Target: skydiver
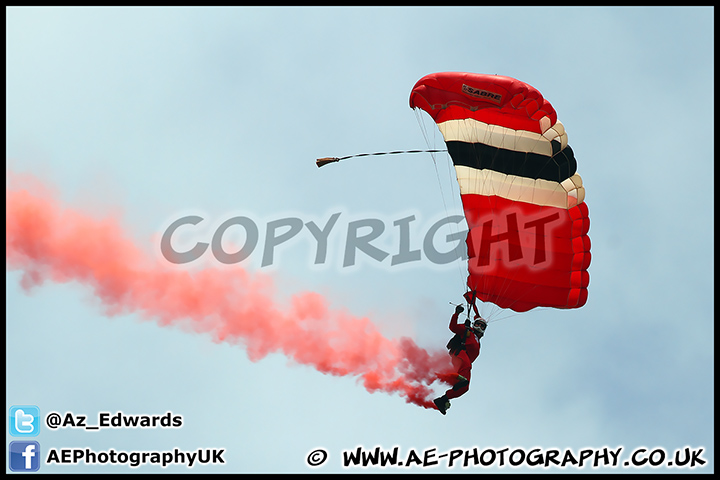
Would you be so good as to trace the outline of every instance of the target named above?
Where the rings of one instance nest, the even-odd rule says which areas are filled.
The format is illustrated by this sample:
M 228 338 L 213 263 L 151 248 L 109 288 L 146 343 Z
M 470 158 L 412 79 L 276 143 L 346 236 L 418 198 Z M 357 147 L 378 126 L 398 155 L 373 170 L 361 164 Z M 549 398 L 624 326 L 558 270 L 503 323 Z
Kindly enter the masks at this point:
M 481 316 L 477 315 L 471 327 L 469 318 L 462 325 L 457 322 L 459 316 L 464 310 L 463 306 L 458 305 L 450 321 L 449 328 L 455 335 L 448 344 L 449 353 L 452 358 L 452 362 L 457 371 L 457 379 L 454 385 L 441 396 L 434 400 L 436 407 L 444 416 L 450 407 L 450 399 L 459 397 L 468 391 L 471 373 L 472 364 L 479 355 L 480 347 L 480 340 L 484 335 L 487 323 Z

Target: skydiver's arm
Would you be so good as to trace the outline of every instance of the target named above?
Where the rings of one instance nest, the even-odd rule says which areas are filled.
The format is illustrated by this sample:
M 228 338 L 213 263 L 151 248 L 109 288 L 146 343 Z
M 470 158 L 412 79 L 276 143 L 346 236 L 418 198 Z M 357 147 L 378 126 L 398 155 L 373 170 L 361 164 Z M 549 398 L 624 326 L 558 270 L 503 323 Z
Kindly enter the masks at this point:
M 449 328 L 453 333 L 458 334 L 462 334 L 465 332 L 465 328 L 464 324 L 461 324 L 457 323 L 458 318 L 461 312 L 457 312 L 452 315 L 449 326 Z

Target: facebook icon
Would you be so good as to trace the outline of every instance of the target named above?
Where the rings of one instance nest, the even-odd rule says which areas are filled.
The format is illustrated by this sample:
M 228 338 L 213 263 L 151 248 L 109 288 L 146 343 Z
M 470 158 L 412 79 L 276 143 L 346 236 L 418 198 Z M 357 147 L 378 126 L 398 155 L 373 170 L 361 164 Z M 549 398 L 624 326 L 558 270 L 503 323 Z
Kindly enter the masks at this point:
M 12 441 L 9 446 L 9 467 L 11 471 L 18 472 L 31 472 L 38 471 L 40 466 L 40 446 L 38 442 L 32 441 Z

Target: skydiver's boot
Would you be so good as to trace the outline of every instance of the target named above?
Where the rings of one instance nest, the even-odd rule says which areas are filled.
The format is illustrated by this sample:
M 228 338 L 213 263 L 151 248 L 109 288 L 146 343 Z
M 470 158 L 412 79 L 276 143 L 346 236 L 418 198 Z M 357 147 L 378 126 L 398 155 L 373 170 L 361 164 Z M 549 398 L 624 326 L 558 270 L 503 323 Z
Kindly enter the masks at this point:
M 449 401 L 445 394 L 442 396 L 434 400 L 434 403 L 439 411 L 445 416 L 446 412 L 450 407 L 451 406 Z
M 458 390 L 468 385 L 469 384 L 469 380 L 468 380 L 463 376 L 458 374 L 457 381 L 453 386 L 452 389 L 454 390 Z

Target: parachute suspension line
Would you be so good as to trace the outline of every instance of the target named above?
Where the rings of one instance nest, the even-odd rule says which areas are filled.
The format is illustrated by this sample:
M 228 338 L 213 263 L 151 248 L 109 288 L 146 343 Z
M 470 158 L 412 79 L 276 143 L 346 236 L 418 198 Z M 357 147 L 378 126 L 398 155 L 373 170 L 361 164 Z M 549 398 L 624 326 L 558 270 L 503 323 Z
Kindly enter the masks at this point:
M 330 163 L 336 162 L 347 159 L 351 158 L 371 156 L 377 156 L 390 155 L 403 154 L 430 153 L 445 152 L 448 150 L 399 150 L 397 151 L 380 152 L 368 153 L 364 153 L 351 155 L 340 157 L 328 157 L 318 158 L 316 161 L 318 168 Z
M 415 108 L 414 110 L 418 124 L 422 133 L 432 158 L 438 184 L 445 212 L 446 218 L 450 215 L 442 180 L 438 167 L 438 160 L 435 153 L 442 152 L 447 152 L 447 149 L 435 149 L 436 141 L 434 135 L 431 143 L 426 126 L 422 119 L 421 109 Z M 459 279 L 459 283 L 461 290 L 465 291 L 467 288 L 466 283 L 466 279 L 469 273 L 468 271 L 463 271 L 462 261 L 460 260 L 455 262 Z M 454 211 L 458 211 L 457 199 L 451 190 L 449 195 L 452 200 L 452 206 Z M 448 178 L 452 179 L 452 171 L 451 162 L 445 162 L 447 166 L 447 174 Z M 451 230 L 454 235 L 458 233 L 458 228 L 451 226 Z M 434 132 L 439 131 L 435 127 Z
M 504 309 L 492 303 L 476 298 L 475 305 L 479 313 L 488 323 L 492 323 L 516 316 L 518 313 Z M 461 197 L 453 192 L 447 193 L 443 185 L 435 152 L 447 152 L 447 150 L 427 150 L 432 153 L 436 175 L 440 190 L 446 215 L 449 216 L 448 195 L 452 200 L 452 206 L 454 210 L 462 209 L 462 205 L 457 204 Z M 478 260 L 473 257 L 468 259 L 467 268 L 463 268 L 464 262 L 460 261 L 456 262 L 459 279 L 460 290 L 468 291 L 467 279 L 469 275 L 469 262 Z M 422 119 L 421 109 L 416 108 L 414 112 L 428 148 L 433 149 L 437 142 L 436 137 L 429 138 L 427 126 Z M 453 175 L 457 175 L 453 168 L 452 161 L 446 162 L 447 170 L 443 175 L 447 175 L 447 179 L 453 179 Z M 476 286 L 476 289 L 486 291 L 490 280 L 488 276 L 482 275 L 482 283 Z M 504 292 L 511 284 L 510 279 L 503 279 L 500 292 Z M 466 301 L 468 305 L 467 317 L 470 318 L 473 307 L 470 303 Z M 457 233 L 458 229 L 453 227 L 453 233 Z M 493 133 L 485 131 L 486 136 Z M 452 181 L 449 188 L 452 190 Z M 478 178 L 478 182 L 484 181 Z M 499 212 L 493 208 L 493 212 Z
M 475 304 L 479 313 L 486 321 L 491 322 L 502 320 L 507 317 L 496 318 L 498 314 L 505 313 L 505 310 L 492 303 L 483 301 L 476 297 Z M 460 260 L 456 262 L 459 279 L 459 288 L 463 291 L 468 291 L 467 279 L 470 273 L 469 269 L 470 267 L 469 262 L 476 261 L 472 256 L 466 263 Z M 428 135 L 426 126 L 422 119 L 421 109 L 415 109 L 417 120 L 425 139 L 428 148 L 432 148 L 437 144 L 434 136 L 432 142 Z M 435 156 L 433 154 L 433 159 L 446 213 L 448 216 L 448 207 L 446 203 L 446 194 L 443 189 L 440 175 Z M 459 190 L 456 196 L 453 191 L 449 194 L 453 201 L 452 207 L 456 210 L 462 210 L 462 204 L 458 205 L 457 201 L 462 199 Z M 453 167 L 452 161 L 446 162 L 447 168 L 447 177 L 452 180 L 457 174 Z M 489 281 L 488 277 L 483 275 L 481 284 L 476 286 L 476 289 L 487 291 Z M 473 305 L 468 305 L 468 319 L 470 316 L 470 311 Z M 457 233 L 458 229 L 454 228 L 452 233 Z M 434 133 L 439 132 L 436 127 Z M 452 181 L 450 187 L 452 190 Z M 508 316 L 513 316 L 513 313 Z M 476 181 L 483 181 L 479 179 Z

